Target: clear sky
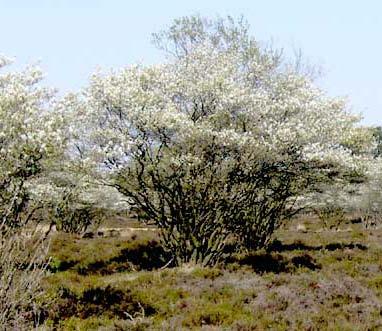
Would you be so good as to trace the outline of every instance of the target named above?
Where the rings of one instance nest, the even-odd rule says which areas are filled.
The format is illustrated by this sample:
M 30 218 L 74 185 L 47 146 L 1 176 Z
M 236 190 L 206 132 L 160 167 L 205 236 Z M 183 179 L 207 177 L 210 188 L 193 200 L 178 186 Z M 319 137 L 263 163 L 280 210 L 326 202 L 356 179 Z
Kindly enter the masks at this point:
M 288 49 L 301 49 L 311 63 L 323 66 L 325 75 L 319 82 L 329 94 L 348 96 L 353 112 L 363 112 L 365 124 L 382 125 L 382 11 L 382 0 L 314 0 L 195 0 L 191 1 L 145 0 L 0 0 L 0 53 L 17 58 L 17 63 L 24 64 L 38 60 L 47 74 L 47 82 L 64 92 L 77 89 L 85 85 L 89 75 L 98 66 L 106 68 L 116 68 L 138 62 L 145 63 L 154 63 L 162 60 L 162 56 L 151 44 L 151 33 L 168 26 L 172 20 L 177 17 L 197 13 L 207 16 L 244 15 L 251 25 L 252 32 L 258 40 L 265 41 L 273 40 L 276 46 Z

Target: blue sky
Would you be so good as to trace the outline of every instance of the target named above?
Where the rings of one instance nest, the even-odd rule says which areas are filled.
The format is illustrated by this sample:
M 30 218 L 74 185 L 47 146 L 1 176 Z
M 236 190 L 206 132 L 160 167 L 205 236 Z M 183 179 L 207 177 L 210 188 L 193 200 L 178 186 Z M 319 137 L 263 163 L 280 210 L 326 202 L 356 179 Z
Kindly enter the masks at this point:
M 207 16 L 244 15 L 251 25 L 252 32 L 257 39 L 266 42 L 272 39 L 276 46 L 290 50 L 300 48 L 311 63 L 323 66 L 325 75 L 318 83 L 332 95 L 348 96 L 353 112 L 363 112 L 365 124 L 382 125 L 382 45 L 381 41 L 382 29 L 382 1 L 376 0 L 326 0 L 314 1 L 292 0 L 234 0 L 195 0 L 191 1 L 147 0 L 32 0 L 0 0 L 0 53 L 15 57 L 19 65 L 39 60 L 47 75 L 47 82 L 64 92 L 77 89 L 86 84 L 89 75 L 98 66 L 106 68 L 116 68 L 137 62 L 154 63 L 162 60 L 162 56 L 150 43 L 152 33 L 169 25 L 172 20 L 177 17 L 197 13 Z

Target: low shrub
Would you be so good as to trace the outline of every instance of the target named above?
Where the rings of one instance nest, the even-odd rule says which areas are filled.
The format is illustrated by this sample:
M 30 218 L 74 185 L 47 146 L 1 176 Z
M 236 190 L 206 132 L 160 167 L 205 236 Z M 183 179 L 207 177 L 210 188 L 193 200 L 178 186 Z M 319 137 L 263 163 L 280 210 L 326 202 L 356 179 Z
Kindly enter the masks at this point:
M 27 329 L 31 329 L 43 322 L 45 318 L 44 307 L 40 304 L 44 296 L 44 292 L 42 286 L 42 281 L 45 276 L 45 271 L 48 265 L 47 259 L 48 245 L 46 238 L 38 235 L 28 237 L 20 231 L 0 226 L 0 330 Z
M 57 202 L 53 203 L 52 210 L 53 223 L 55 224 L 57 231 L 74 234 L 84 234 L 90 226 L 97 227 L 103 220 L 106 214 L 104 210 L 96 208 L 95 206 L 89 203 L 85 203 L 80 200 L 79 192 L 70 188 L 64 191 L 61 198 Z
M 345 212 L 343 208 L 339 206 L 327 205 L 324 206 L 315 210 L 315 212 L 322 223 L 323 227 L 328 230 L 337 230 L 340 226 L 342 224 L 346 221 Z

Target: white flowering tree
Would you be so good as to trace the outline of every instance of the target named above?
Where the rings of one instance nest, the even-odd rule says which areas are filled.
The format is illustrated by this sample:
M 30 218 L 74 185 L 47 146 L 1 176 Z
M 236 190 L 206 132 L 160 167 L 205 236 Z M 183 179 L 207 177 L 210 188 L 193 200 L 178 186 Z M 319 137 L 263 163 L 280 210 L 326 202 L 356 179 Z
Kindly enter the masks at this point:
M 40 87 L 39 83 L 42 78 L 42 73 L 37 67 L 33 66 L 19 72 L 13 72 L 4 67 L 12 63 L 9 59 L 0 56 L 0 213 L 0 323 L 3 329 L 31 329 L 38 324 L 39 310 L 39 302 L 44 294 L 41 285 L 47 265 L 47 242 L 45 237 L 38 237 L 28 238 L 22 230 L 35 215 L 36 210 L 42 207 L 41 200 L 33 198 L 32 188 L 60 154 L 64 145 L 63 132 L 62 128 L 63 120 L 62 114 L 52 111 L 54 105 L 52 97 L 54 92 L 50 89 Z
M 52 98 L 54 91 L 38 86 L 43 74 L 36 66 L 32 66 L 21 72 L 13 72 L 5 71 L 0 77 L 0 215 L 1 223 L 17 227 L 25 225 L 32 216 L 36 207 L 30 199 L 29 188 L 31 181 L 39 177 L 49 163 L 59 152 L 63 143 L 62 129 L 63 117 L 57 112 L 52 112 Z M 10 60 L 4 57 L 0 57 L 0 68 L 10 64 Z
M 352 192 L 347 197 L 347 206 L 349 211 L 359 215 L 363 224 L 367 228 L 374 228 L 380 226 L 382 223 L 382 189 L 381 191 L 382 183 L 382 159 L 379 157 L 376 158 L 367 163 L 365 174 L 365 180 L 354 188 Z
M 374 130 L 369 127 L 358 126 L 350 131 L 346 138 L 342 141 L 342 145 L 350 150 L 353 155 L 353 171 L 340 172 L 330 180 L 318 183 L 317 190 L 310 193 L 304 196 L 305 211 L 313 211 L 320 219 L 324 228 L 329 229 L 338 230 L 341 225 L 345 223 L 348 215 L 359 209 L 359 194 L 370 182 L 370 170 L 372 165 L 376 163 L 375 156 L 377 148 L 377 142 L 374 137 Z
M 106 183 L 118 189 L 148 219 L 153 221 L 161 230 L 164 245 L 173 255 L 177 264 L 191 261 L 203 264 L 214 264 L 220 257 L 227 239 L 233 235 L 249 249 L 263 247 L 282 220 L 294 213 L 293 204 L 296 198 L 314 189 L 317 183 L 338 177 L 345 171 L 355 171 L 357 152 L 349 142 L 359 118 L 348 112 L 342 99 L 328 97 L 306 77 L 282 60 L 280 52 L 260 47 L 259 43 L 249 35 L 247 25 L 242 21 L 236 22 L 232 19 L 211 21 L 196 16 L 177 20 L 167 31 L 155 35 L 155 43 L 169 55 L 165 64 L 150 66 L 135 66 L 105 75 L 100 73 L 94 75 L 83 100 L 73 103 L 85 117 L 81 122 L 82 142 L 77 145 L 83 158 L 92 162 L 105 177 Z

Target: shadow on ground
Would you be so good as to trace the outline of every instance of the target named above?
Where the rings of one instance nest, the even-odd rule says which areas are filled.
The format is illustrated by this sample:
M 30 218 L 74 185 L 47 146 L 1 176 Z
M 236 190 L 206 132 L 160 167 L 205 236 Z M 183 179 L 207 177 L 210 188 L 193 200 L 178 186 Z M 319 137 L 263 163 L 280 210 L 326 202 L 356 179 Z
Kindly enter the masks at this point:
M 274 240 L 269 246 L 267 250 L 269 252 L 282 252 L 298 250 L 305 251 L 315 251 L 326 250 L 331 251 L 349 249 L 357 249 L 365 251 L 369 248 L 365 245 L 358 243 L 352 243 L 348 244 L 342 243 L 333 243 L 325 245 L 313 246 L 307 245 L 300 241 L 297 241 L 291 244 L 284 244 L 278 240 Z
M 308 254 L 303 254 L 293 257 L 289 259 L 280 254 L 273 254 L 266 252 L 262 253 L 253 253 L 237 259 L 234 258 L 229 261 L 231 263 L 237 263 L 242 266 L 247 266 L 251 267 L 254 272 L 261 274 L 270 272 L 274 273 L 291 272 L 295 271 L 297 267 L 298 268 L 307 268 L 311 270 L 316 270 L 321 269 L 321 265 L 311 256 Z
M 85 290 L 82 294 L 76 294 L 65 288 L 60 288 L 59 298 L 55 303 L 53 308 L 49 314 L 49 318 L 56 324 L 61 320 L 69 318 L 74 316 L 83 319 L 89 318 L 91 316 L 98 316 L 102 314 L 111 317 L 117 317 L 121 319 L 127 319 L 140 313 L 144 312 L 145 315 L 151 315 L 155 313 L 155 309 L 150 305 L 144 303 L 135 296 L 131 291 L 127 290 L 123 291 L 108 286 L 104 288 L 97 287 Z
M 170 260 L 169 254 L 168 256 L 158 241 L 152 240 L 147 243 L 140 243 L 134 247 L 122 249 L 117 256 L 105 261 L 97 261 L 84 266 L 78 266 L 75 268 L 78 273 L 82 275 L 94 274 L 109 275 L 117 272 L 146 270 L 149 271 L 161 268 Z

